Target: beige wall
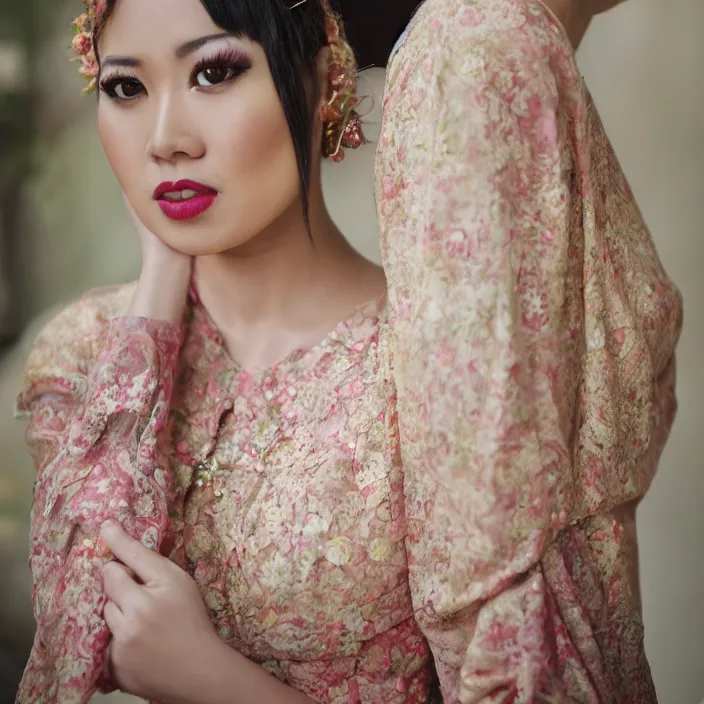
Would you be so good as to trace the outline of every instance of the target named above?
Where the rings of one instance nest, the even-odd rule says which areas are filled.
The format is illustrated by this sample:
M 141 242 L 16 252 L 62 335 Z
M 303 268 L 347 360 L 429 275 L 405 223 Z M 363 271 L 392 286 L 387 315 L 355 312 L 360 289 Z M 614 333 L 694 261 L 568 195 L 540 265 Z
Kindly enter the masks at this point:
M 662 704 L 697 704 L 704 696 L 704 470 L 699 443 L 702 431 L 704 317 L 698 307 L 704 304 L 704 239 L 701 226 L 704 209 L 704 52 L 698 36 L 704 28 L 704 0 L 633 0 L 596 22 L 579 55 L 581 65 L 652 230 L 667 269 L 682 288 L 686 304 L 686 324 L 680 348 L 679 384 L 680 414 L 662 462 L 660 475 L 640 511 L 641 565 L 648 650 Z M 137 266 L 137 251 L 119 203 L 119 196 L 94 135 L 91 103 L 65 102 L 75 85 L 64 67 L 52 62 L 47 84 L 49 115 L 58 115 L 51 105 L 61 105 L 62 114 L 80 118 L 75 127 L 63 130 L 46 156 L 43 172 L 30 192 L 35 227 L 23 234 L 25 280 L 41 283 L 28 289 L 25 308 L 36 313 L 90 285 L 133 277 Z M 0 615 L 12 629 L 29 629 L 28 580 L 25 566 L 25 527 L 2 512 L 9 502 L 28 507 L 32 477 L 31 465 L 22 451 L 21 429 L 8 416 L 25 347 L 17 349 L 0 363 L 0 403 L 5 410 L 0 425 L 4 464 L 0 466 L 0 560 L 4 575 L 0 588 Z M 370 257 L 378 258 L 371 175 L 374 148 L 371 144 L 339 165 L 325 165 L 326 191 L 334 215 L 355 245 Z M 383 72 L 369 73 L 369 92 L 381 101 Z M 370 117 L 369 136 L 375 137 L 378 111 Z M 62 55 L 58 45 L 51 48 L 52 55 Z M 121 701 L 127 698 L 116 695 L 109 700 Z

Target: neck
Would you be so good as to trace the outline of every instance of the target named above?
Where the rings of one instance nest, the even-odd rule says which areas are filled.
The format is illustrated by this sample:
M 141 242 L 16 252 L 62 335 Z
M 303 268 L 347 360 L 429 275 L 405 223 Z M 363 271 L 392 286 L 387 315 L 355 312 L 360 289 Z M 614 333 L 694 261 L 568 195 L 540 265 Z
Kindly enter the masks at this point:
M 590 24 L 594 14 L 590 3 L 585 0 L 542 0 L 543 4 L 553 12 L 564 28 L 575 50 L 578 48 Z
M 253 334 L 263 327 L 296 325 L 301 312 L 310 307 L 306 304 L 317 297 L 324 288 L 332 283 L 353 251 L 334 223 L 324 203 L 320 183 L 317 179 L 312 183 L 309 213 L 312 237 L 308 234 L 299 202 L 293 203 L 286 213 L 268 228 L 243 245 L 222 254 L 197 257 L 195 261 L 195 277 L 200 298 L 219 328 L 225 332 L 239 336 Z

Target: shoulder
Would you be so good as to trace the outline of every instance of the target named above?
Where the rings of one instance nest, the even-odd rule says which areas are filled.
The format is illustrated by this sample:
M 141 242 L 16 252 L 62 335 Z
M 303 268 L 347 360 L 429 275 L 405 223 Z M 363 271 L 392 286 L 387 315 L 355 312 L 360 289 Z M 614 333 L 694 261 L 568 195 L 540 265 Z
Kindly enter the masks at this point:
M 470 175 L 483 188 L 490 173 L 510 175 L 542 164 L 541 157 L 554 160 L 566 145 L 566 131 L 560 127 L 567 114 L 560 100 L 563 71 L 576 73 L 571 48 L 556 20 L 538 0 L 425 0 L 390 65 L 386 87 L 382 128 L 377 147 L 377 192 L 395 194 L 409 183 L 410 173 L 422 188 L 431 172 L 434 184 L 445 173 L 449 184 L 464 187 Z
M 131 283 L 117 286 L 104 287 L 87 291 L 81 298 L 62 309 L 43 326 L 35 339 L 24 370 L 20 393 L 17 400 L 17 412 L 29 411 L 32 401 L 40 394 L 57 392 L 82 393 L 91 363 L 99 356 L 101 341 L 111 319 L 125 314 L 136 284 Z
M 470 38 L 474 39 L 474 49 L 481 49 L 483 41 L 488 41 L 495 46 L 509 44 L 508 39 L 515 39 L 522 34 L 527 41 L 541 43 L 561 42 L 566 39 L 564 31 L 555 17 L 540 0 L 425 0 L 418 9 L 395 48 L 396 53 L 414 40 L 430 37 L 436 40 L 436 47 L 448 44 L 457 45 Z
M 572 50 L 559 23 L 539 0 L 424 0 L 396 48 L 389 67 L 389 82 L 409 76 L 408 69 L 414 67 L 426 82 L 434 77 L 428 73 L 446 69 L 465 78 L 467 84 L 477 85 L 494 83 L 506 70 L 535 78 L 553 73 L 550 64 L 553 58 L 562 55 L 569 58 Z

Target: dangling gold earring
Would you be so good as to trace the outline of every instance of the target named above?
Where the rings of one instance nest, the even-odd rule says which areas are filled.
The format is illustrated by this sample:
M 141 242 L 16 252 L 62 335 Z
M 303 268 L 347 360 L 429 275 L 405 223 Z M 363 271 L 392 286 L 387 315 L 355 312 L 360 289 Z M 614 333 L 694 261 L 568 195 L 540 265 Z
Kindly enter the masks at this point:
M 323 123 L 323 155 L 339 163 L 344 157 L 343 147 L 355 148 L 364 143 L 361 121 L 355 110 L 361 101 L 355 97 L 356 85 L 356 64 L 353 53 L 342 32 L 339 18 L 329 9 L 326 21 L 327 42 L 331 53 L 328 69 L 328 101 L 321 107 L 320 116 Z

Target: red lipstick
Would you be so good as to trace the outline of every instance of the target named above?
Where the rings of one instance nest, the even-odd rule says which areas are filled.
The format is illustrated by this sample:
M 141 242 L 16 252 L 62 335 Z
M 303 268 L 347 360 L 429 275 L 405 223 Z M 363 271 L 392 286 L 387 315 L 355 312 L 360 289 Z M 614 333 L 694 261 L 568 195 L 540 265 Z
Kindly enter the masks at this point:
M 166 216 L 174 220 L 182 221 L 192 219 L 204 213 L 214 202 L 218 194 L 216 190 L 200 183 L 189 180 L 181 180 L 175 183 L 169 182 L 163 182 L 154 190 L 153 197 Z

